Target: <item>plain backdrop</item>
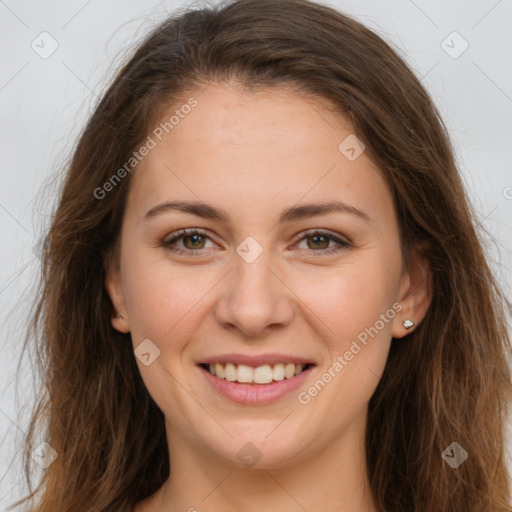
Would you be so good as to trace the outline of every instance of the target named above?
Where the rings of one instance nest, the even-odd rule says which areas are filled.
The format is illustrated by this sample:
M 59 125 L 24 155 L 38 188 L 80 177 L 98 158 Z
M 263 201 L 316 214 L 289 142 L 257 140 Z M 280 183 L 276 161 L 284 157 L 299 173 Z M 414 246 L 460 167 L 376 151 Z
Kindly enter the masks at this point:
M 0 507 L 2 511 L 24 492 L 19 461 L 20 440 L 26 431 L 27 412 L 24 406 L 35 384 L 29 364 L 22 365 L 19 394 L 15 393 L 14 378 L 39 262 L 37 255 L 38 245 L 55 198 L 55 185 L 41 192 L 41 186 L 57 173 L 70 152 L 86 119 L 123 56 L 154 25 L 175 9 L 192 2 L 133 0 L 51 0 L 39 3 L 22 0 L 0 0 L 0 228 L 0 351 Z M 493 267 L 509 296 L 511 288 L 512 232 L 512 174 L 511 170 L 512 120 L 512 2 L 507 0 L 332 0 L 325 3 L 357 18 L 397 47 L 435 100 L 451 135 L 462 176 L 479 216 L 479 226 Z

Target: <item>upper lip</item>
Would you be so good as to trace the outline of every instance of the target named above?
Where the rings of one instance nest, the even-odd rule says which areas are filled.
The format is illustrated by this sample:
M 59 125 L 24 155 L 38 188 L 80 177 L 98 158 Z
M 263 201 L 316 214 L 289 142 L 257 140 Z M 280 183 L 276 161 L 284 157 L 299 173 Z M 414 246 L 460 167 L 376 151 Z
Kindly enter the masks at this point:
M 291 355 L 270 353 L 258 355 L 236 354 L 230 353 L 232 354 L 223 354 L 209 357 L 202 360 L 197 364 L 231 363 L 237 365 L 242 364 L 253 367 L 256 367 L 264 365 L 273 365 L 281 363 L 290 363 L 307 365 L 306 364 L 316 365 L 313 361 L 304 358 Z

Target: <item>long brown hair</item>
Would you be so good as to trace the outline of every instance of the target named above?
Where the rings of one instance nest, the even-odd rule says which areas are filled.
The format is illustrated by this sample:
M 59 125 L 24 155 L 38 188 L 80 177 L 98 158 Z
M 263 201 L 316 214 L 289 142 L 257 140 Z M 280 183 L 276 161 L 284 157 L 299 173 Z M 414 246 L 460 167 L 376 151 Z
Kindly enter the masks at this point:
M 120 512 L 156 491 L 168 477 L 170 471 L 163 415 L 147 392 L 136 365 L 129 334 L 120 334 L 111 327 L 112 306 L 104 288 L 104 255 L 117 243 L 130 177 L 129 171 L 102 199 L 97 193 L 149 135 L 163 109 L 210 82 L 232 80 L 249 88 L 291 85 L 298 91 L 329 100 L 335 110 L 352 122 L 356 133 L 385 177 L 395 200 L 404 255 L 416 241 L 428 241 L 427 253 L 433 274 L 433 298 L 425 319 L 405 342 L 393 339 L 385 371 L 370 402 L 366 441 L 369 478 L 376 505 L 384 512 L 508 512 L 512 509 L 505 455 L 505 427 L 512 390 L 507 358 L 511 352 L 505 311 L 512 309 L 489 267 L 476 217 L 458 173 L 447 133 L 431 98 L 403 60 L 381 38 L 356 21 L 328 7 L 305 0 L 239 0 L 207 8 L 178 12 L 152 31 L 118 73 L 91 116 L 73 154 L 45 244 L 39 293 L 29 337 L 35 344 L 43 390 L 32 417 L 26 443 L 25 468 L 30 493 L 17 503 L 28 502 L 36 512 Z M 40 432 L 58 455 L 33 490 L 30 478 L 31 454 Z M 455 441 L 469 454 L 466 462 L 452 469 L 441 455 Z

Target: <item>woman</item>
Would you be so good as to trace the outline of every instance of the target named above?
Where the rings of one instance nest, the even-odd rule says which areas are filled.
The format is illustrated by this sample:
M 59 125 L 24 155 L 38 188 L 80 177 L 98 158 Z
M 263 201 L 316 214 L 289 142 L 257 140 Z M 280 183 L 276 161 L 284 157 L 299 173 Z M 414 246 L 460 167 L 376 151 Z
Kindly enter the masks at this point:
M 25 456 L 34 458 L 36 428 L 47 418 L 46 443 L 39 450 L 45 469 L 39 487 L 26 498 L 37 512 L 294 510 L 322 511 L 508 511 L 511 507 L 505 452 L 504 424 L 512 386 L 506 357 L 511 353 L 504 306 L 510 307 L 489 268 L 475 227 L 476 219 L 458 173 L 443 124 L 429 96 L 403 61 L 374 33 L 333 9 L 303 0 L 244 0 L 173 16 L 152 32 L 120 71 L 93 114 L 76 147 L 45 247 L 42 289 L 34 321 L 46 389 L 33 418 Z

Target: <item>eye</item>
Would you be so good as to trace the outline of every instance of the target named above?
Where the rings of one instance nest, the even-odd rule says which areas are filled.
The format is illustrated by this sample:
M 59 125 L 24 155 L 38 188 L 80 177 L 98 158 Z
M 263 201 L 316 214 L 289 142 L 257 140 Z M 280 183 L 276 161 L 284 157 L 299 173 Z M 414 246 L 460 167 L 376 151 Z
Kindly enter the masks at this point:
M 201 255 L 200 251 L 209 247 L 205 247 L 206 240 L 212 240 L 205 231 L 195 228 L 193 229 L 185 229 L 181 230 L 172 238 L 164 241 L 165 247 L 177 254 L 181 254 L 197 256 Z M 301 238 L 299 239 L 299 243 L 305 241 L 308 246 L 306 250 L 311 250 L 315 255 L 330 254 L 336 253 L 348 248 L 352 247 L 352 244 L 335 236 L 329 231 L 316 229 L 303 233 Z M 329 247 L 330 242 L 335 242 L 335 247 Z M 176 247 L 180 241 L 184 248 Z
M 185 254 L 189 255 L 199 250 L 204 248 L 205 239 L 211 239 L 205 232 L 199 229 L 185 229 L 178 232 L 177 235 L 170 239 L 164 241 L 165 246 L 170 250 L 178 254 Z M 173 247 L 176 242 L 182 240 L 185 249 Z
M 303 234 L 303 235 L 299 242 L 306 241 L 308 248 L 312 250 L 316 255 L 336 253 L 353 246 L 348 242 L 338 238 L 328 231 L 322 230 L 311 230 Z M 329 248 L 328 246 L 330 242 L 334 242 L 338 245 Z M 311 239 L 311 243 L 307 243 L 310 241 Z

